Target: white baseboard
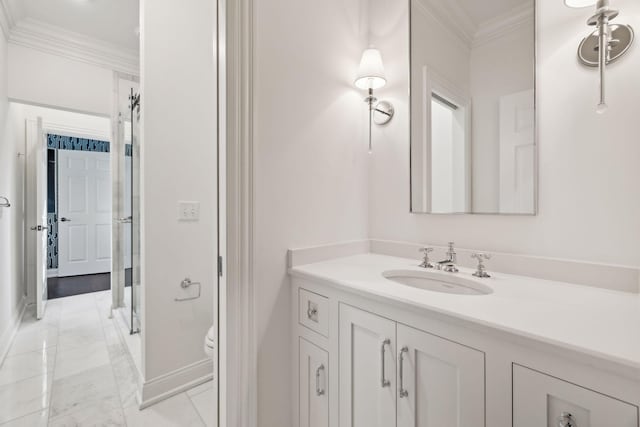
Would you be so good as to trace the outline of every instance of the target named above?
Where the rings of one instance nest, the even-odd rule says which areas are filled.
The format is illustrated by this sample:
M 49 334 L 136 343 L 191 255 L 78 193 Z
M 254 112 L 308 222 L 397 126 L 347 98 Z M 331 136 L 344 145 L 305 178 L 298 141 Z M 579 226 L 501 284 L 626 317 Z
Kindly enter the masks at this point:
M 208 381 L 213 378 L 213 361 L 210 359 L 203 359 L 203 360 L 155 378 L 148 381 L 144 381 L 141 388 L 141 393 L 138 400 L 140 403 L 140 409 L 143 409 Z
M 4 361 L 22 321 L 27 305 L 26 296 L 23 296 L 18 306 L 16 314 L 7 328 L 0 336 L 0 367 Z

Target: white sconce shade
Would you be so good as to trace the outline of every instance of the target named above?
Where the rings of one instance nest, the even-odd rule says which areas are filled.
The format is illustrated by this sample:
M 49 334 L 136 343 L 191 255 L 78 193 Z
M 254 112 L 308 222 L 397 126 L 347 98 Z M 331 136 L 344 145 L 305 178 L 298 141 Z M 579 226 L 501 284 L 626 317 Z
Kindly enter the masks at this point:
M 564 0 L 564 2 L 567 7 L 576 8 L 580 8 L 592 6 L 596 4 L 598 2 L 595 0 Z
M 357 77 L 355 81 L 355 86 L 364 90 L 382 88 L 386 83 L 384 68 L 381 55 L 379 50 L 374 48 L 369 48 L 363 52 Z

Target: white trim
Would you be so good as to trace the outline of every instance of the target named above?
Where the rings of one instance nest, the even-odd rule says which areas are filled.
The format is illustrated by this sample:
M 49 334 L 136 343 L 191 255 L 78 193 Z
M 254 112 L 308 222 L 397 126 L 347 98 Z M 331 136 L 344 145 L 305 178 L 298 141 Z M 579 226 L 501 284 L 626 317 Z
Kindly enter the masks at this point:
M 18 309 L 16 314 L 12 320 L 11 324 L 7 328 L 0 337 L 0 365 L 1 367 L 10 349 L 14 339 L 18 331 L 25 313 L 27 305 L 26 295 L 23 295 L 18 305 Z
M 253 257 L 254 202 L 253 185 L 253 93 L 254 57 L 253 48 L 255 41 L 254 0 L 240 0 L 225 2 L 226 38 L 226 116 L 225 120 L 227 164 L 227 233 L 226 288 L 221 291 L 221 311 L 226 317 L 220 321 L 220 399 L 221 411 L 220 426 L 253 427 L 257 425 L 257 340 L 254 308 Z
M 52 269 L 48 269 L 47 272 L 47 277 L 49 278 L 54 277 L 58 277 L 58 269 L 56 268 Z
M 208 358 L 168 373 L 147 381 L 143 381 L 138 398 L 139 408 L 143 409 L 213 379 L 213 361 Z
M 504 14 L 498 16 L 487 21 L 480 26 L 473 39 L 472 46 L 476 48 L 497 39 L 504 37 L 510 33 L 521 28 L 525 24 L 529 23 L 534 24 L 534 8 L 533 4 L 526 3 L 521 6 L 515 8 Z M 533 26 L 532 28 L 532 37 L 533 35 Z
M 12 9 L 9 3 L 9 0 L 0 0 L 0 27 L 6 39 L 8 39 L 10 35 L 11 29 L 15 24 L 15 19 L 12 12 Z
M 9 43 L 34 49 L 62 57 L 138 76 L 139 72 L 139 56 L 138 52 L 77 33 L 69 31 L 63 28 L 30 18 L 27 18 L 16 23 L 11 29 L 8 39 Z

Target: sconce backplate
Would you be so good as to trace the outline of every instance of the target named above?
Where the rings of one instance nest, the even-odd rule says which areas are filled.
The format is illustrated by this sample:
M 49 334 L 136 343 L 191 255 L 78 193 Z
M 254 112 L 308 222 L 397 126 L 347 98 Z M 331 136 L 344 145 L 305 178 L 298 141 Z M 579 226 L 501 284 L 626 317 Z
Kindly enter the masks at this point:
M 379 101 L 376 105 L 373 111 L 373 120 L 375 124 L 380 125 L 384 125 L 388 123 L 392 119 L 394 114 L 394 110 L 393 106 L 390 102 L 386 101 Z
M 611 45 L 610 59 L 607 62 L 607 64 L 614 62 L 626 53 L 632 44 L 634 39 L 634 32 L 631 26 L 622 24 L 611 24 L 612 40 L 617 41 Z M 598 54 L 599 44 L 598 29 L 581 41 L 578 51 L 578 56 L 581 63 L 590 67 L 598 67 Z

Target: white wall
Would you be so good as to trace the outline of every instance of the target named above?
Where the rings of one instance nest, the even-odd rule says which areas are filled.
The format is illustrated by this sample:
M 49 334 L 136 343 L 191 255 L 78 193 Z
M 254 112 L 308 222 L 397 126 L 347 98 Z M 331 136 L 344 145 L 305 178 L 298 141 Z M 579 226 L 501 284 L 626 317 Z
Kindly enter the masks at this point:
M 577 44 L 590 30 L 584 23 L 591 9 L 567 9 L 561 1 L 538 1 L 539 170 L 539 215 L 532 217 L 504 216 L 437 216 L 409 214 L 409 153 L 407 97 L 407 27 L 396 26 L 385 32 L 381 23 L 389 22 L 388 17 L 403 13 L 406 24 L 406 3 L 386 3 L 374 18 L 374 26 L 382 27 L 374 41 L 381 48 L 390 85 L 384 91 L 384 97 L 394 102 L 397 114 L 388 127 L 378 129 L 374 137 L 380 141 L 370 169 L 369 236 L 376 238 L 424 242 L 441 245 L 452 239 L 460 247 L 548 256 L 638 266 L 640 262 L 640 203 L 640 169 L 637 165 L 640 154 L 638 139 L 640 132 L 640 77 L 640 48 L 637 41 L 625 58 L 611 67 L 608 73 L 610 110 L 602 116 L 595 114 L 598 78 L 595 70 L 583 68 L 576 60 Z M 618 19 L 640 29 L 640 3 L 634 0 L 618 0 L 615 6 L 623 11 Z
M 290 327 L 291 318 L 289 281 L 287 277 L 286 252 L 288 248 L 363 238 L 367 237 L 367 163 L 370 159 L 365 138 L 367 111 L 363 93 L 354 88 L 353 83 L 362 51 L 366 46 L 363 36 L 366 11 L 358 0 L 330 0 L 322 2 L 300 2 L 296 0 L 256 1 L 254 133 L 255 236 L 254 261 L 256 320 L 258 339 L 258 423 L 260 427 L 291 426 L 291 377 L 292 371 Z M 381 141 L 375 139 L 372 157 L 377 157 Z
M 21 308 L 21 304 L 25 295 L 24 280 L 23 247 L 24 241 L 24 212 L 23 195 L 25 155 L 18 156 L 18 152 L 24 154 L 25 150 L 13 133 L 7 96 L 8 91 L 7 44 L 4 35 L 0 30 L 0 134 L 2 138 L 0 142 L 0 196 L 5 196 L 11 201 L 11 208 L 0 208 L 0 359 L 2 358 Z
M 113 89 L 113 70 L 96 66 L 54 55 L 30 48 L 9 44 L 9 99 L 34 104 L 54 106 L 66 109 L 107 116 L 112 115 Z
M 215 3 L 207 0 L 192 0 L 187 3 L 170 0 L 142 0 L 141 5 L 141 137 L 141 216 L 142 230 L 141 235 L 143 374 L 147 383 L 197 363 L 200 369 L 189 370 L 181 380 L 188 381 L 195 380 L 194 375 L 211 375 L 212 365 L 203 352 L 203 339 L 213 321 L 214 291 L 217 285 L 217 228 L 216 89 L 215 44 L 216 28 Z M 200 220 L 196 222 L 177 222 L 177 201 L 200 201 Z M 193 295 L 182 290 L 179 285 L 186 276 L 203 285 L 200 299 L 177 303 L 174 298 Z

